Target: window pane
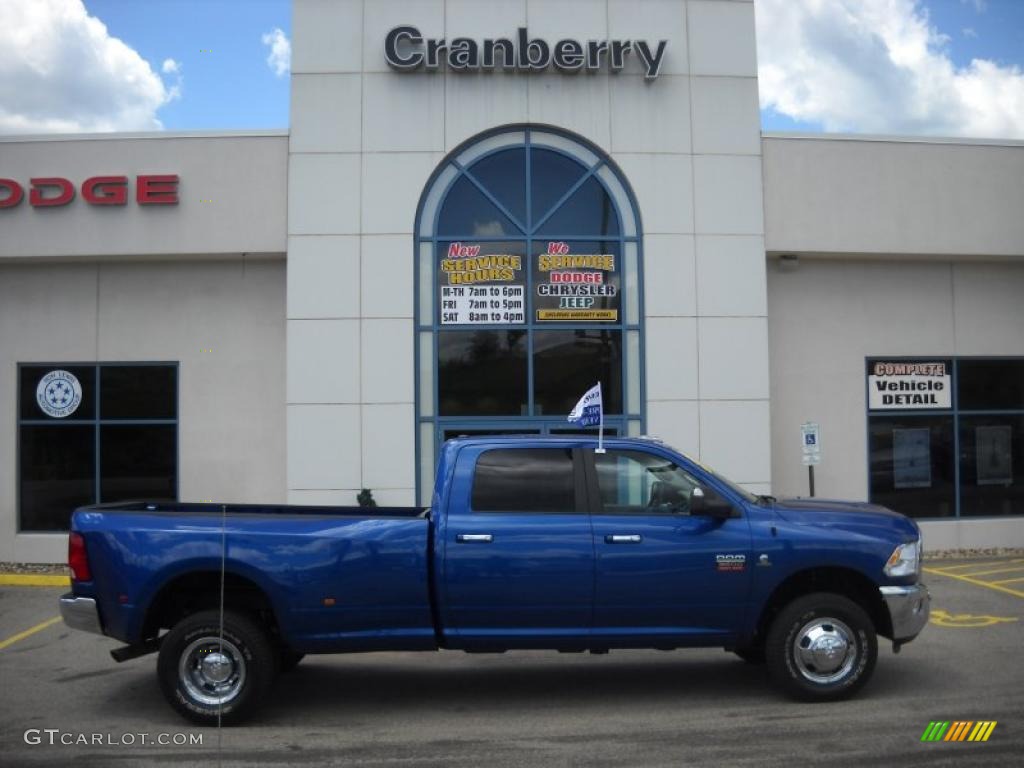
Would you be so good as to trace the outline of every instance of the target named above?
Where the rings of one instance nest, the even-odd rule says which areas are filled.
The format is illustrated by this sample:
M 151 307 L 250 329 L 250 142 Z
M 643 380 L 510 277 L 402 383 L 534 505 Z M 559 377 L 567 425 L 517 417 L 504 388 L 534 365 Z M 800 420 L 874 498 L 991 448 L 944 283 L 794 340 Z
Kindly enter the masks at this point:
M 913 517 L 947 517 L 955 514 L 952 418 L 948 416 L 935 417 L 872 417 L 870 421 L 870 497 L 872 501 Z
M 534 228 L 550 210 L 587 171 L 579 162 L 557 152 L 533 147 L 531 151 L 531 202 L 532 224 Z
M 1008 360 L 988 360 L 962 359 L 958 362 L 958 377 L 959 409 L 970 410 L 1024 409 L 1024 359 Z
M 88 425 L 28 425 L 20 427 L 20 531 L 68 530 L 71 512 L 77 507 L 95 502 L 95 427 Z
M 534 391 L 535 415 L 568 415 L 580 397 L 597 382 L 601 381 L 604 410 L 605 414 L 622 414 L 622 369 L 621 332 L 613 330 L 587 329 L 581 330 L 539 331 L 534 334 Z
M 960 457 L 961 516 L 974 516 L 1024 515 L 1024 416 L 969 416 L 960 419 Z
M 100 501 L 105 502 L 142 499 L 176 500 L 176 428 L 172 425 L 118 425 L 101 427 Z
M 469 171 L 518 221 L 525 224 L 526 218 L 526 204 L 525 149 L 519 148 L 496 152 L 474 164 Z
M 479 456 L 475 470 L 471 506 L 474 511 L 571 513 L 575 511 L 574 480 L 572 454 L 570 449 L 510 449 L 486 451 Z
M 172 366 L 103 366 L 100 372 L 100 419 L 175 419 L 177 407 L 176 384 L 176 368 Z
M 513 236 L 523 234 L 466 176 L 462 176 L 454 184 L 444 200 L 438 223 L 438 236 L 478 237 Z
M 617 235 L 620 230 L 615 206 L 601 183 L 593 175 L 566 201 L 557 210 L 538 230 L 538 235 Z
M 666 459 L 650 454 L 634 451 L 609 451 L 604 454 L 594 454 L 600 496 L 604 512 L 613 514 L 632 513 L 667 512 L 682 514 L 688 513 L 693 490 L 699 485 L 695 479 Z
M 527 368 L 525 331 L 446 331 L 438 333 L 438 390 L 440 416 L 465 415 L 477 416 L 486 415 L 518 416 L 527 413 Z
M 618 242 L 580 241 L 542 241 L 534 243 L 532 261 L 534 288 L 534 319 L 539 322 L 557 322 L 618 324 L 621 320 L 621 248 Z
M 442 325 L 466 325 L 481 324 L 504 325 L 524 325 L 526 321 L 526 283 L 525 240 L 472 242 L 468 241 L 441 241 L 437 243 L 438 323 Z
M 33 419 L 69 421 L 87 420 L 95 417 L 95 367 L 54 364 L 46 366 L 22 366 L 20 370 L 20 398 L 19 413 L 21 419 Z

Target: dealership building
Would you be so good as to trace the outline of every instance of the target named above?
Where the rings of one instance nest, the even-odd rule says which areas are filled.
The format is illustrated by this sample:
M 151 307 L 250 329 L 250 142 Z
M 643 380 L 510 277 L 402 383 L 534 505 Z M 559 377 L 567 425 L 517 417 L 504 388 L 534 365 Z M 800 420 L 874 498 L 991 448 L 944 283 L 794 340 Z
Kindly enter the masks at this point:
M 563 434 L 576 400 L 596 382 L 602 383 L 606 434 L 657 436 L 759 494 L 807 495 L 811 461 L 817 496 L 877 501 L 921 520 L 927 550 L 1024 545 L 1024 142 L 764 133 L 760 126 L 753 3 L 742 0 L 294 0 L 290 130 L 0 137 L 0 561 L 61 562 L 65 555 L 68 514 L 78 504 L 138 499 L 350 505 L 365 487 L 381 505 L 429 504 L 439 445 L 453 435 L 495 433 Z

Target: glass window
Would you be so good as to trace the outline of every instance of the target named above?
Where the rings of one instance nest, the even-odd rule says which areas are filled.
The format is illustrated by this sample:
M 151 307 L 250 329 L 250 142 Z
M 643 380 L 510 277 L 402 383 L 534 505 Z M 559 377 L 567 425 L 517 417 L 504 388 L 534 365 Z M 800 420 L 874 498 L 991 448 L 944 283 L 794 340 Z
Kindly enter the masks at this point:
M 444 435 L 499 431 L 550 433 L 572 427 L 564 420 L 581 395 L 599 381 L 603 388 L 607 432 L 643 431 L 641 249 L 639 218 L 625 180 L 603 155 L 584 141 L 549 130 L 522 128 L 488 133 L 456 151 L 454 160 L 443 162 L 421 197 L 421 220 L 414 246 L 416 259 L 417 408 L 417 445 L 421 502 L 424 456 L 436 456 Z
M 557 202 L 562 199 L 583 176 L 587 170 L 580 162 L 558 152 L 534 147 L 531 151 L 531 203 L 532 225 L 537 226 Z
M 452 185 L 440 213 L 437 234 L 444 236 L 473 237 L 495 237 L 521 234 L 519 228 L 488 199 L 468 177 L 462 176 Z
M 101 460 L 100 469 L 100 502 L 146 499 L 173 501 L 176 497 L 176 429 L 174 425 L 134 425 L 105 425 L 100 428 Z
M 521 414 L 526 413 L 528 405 L 527 383 L 526 332 L 518 330 L 501 331 L 489 330 L 447 331 L 438 334 L 438 376 L 439 410 L 441 416 L 475 416 Z
M 602 395 L 605 414 L 621 414 L 623 409 L 621 370 L 621 331 L 604 329 L 581 329 L 577 330 L 549 330 L 534 332 L 534 371 L 535 409 L 538 414 L 568 415 L 582 394 L 598 381 L 602 381 Z
M 175 499 L 177 492 L 177 366 L 173 364 L 147 365 L 143 364 L 79 365 L 20 365 L 19 408 L 19 531 L 67 531 L 72 509 L 87 504 L 142 498 Z
M 620 451 L 610 450 L 603 454 L 594 453 L 594 458 L 603 513 L 630 514 L 660 512 L 676 514 L 688 514 L 693 491 L 700 485 L 694 478 L 670 461 L 655 455 L 637 451 Z
M 951 416 L 880 416 L 871 418 L 869 444 L 871 501 L 913 517 L 947 517 L 955 515 L 953 420 Z
M 960 511 L 962 516 L 985 516 L 1024 515 L 1024 415 L 987 416 L 965 416 L 960 418 Z
M 962 410 L 991 410 L 1014 409 L 1024 410 L 1024 359 L 979 359 L 963 358 L 958 361 L 958 407 Z
M 116 419 L 176 419 L 177 398 L 176 385 L 176 367 L 163 365 L 143 366 L 121 366 L 113 365 L 100 368 L 101 394 L 101 418 L 105 420 Z
M 88 366 L 56 364 L 43 366 L 23 365 L 20 369 L 19 415 L 22 420 L 37 419 L 51 421 L 87 421 L 95 418 L 95 366 Z
M 20 427 L 20 528 L 24 531 L 68 531 L 71 513 L 76 507 L 95 502 L 95 433 L 93 425 L 57 424 L 51 425 L 24 425 Z
M 486 451 L 478 457 L 473 483 L 471 507 L 476 512 L 517 512 L 572 513 L 576 511 L 573 456 L 571 449 L 502 449 Z
M 526 224 L 526 153 L 524 148 L 516 148 L 496 152 L 472 164 L 471 175 L 495 197 L 507 211 L 521 223 Z

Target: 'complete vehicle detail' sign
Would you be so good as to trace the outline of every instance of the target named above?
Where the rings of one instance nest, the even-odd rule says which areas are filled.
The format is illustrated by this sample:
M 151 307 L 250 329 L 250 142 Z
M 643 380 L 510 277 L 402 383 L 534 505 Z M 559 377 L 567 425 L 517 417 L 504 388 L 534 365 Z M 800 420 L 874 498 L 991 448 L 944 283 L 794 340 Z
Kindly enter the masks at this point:
M 868 374 L 869 410 L 947 409 L 951 407 L 951 378 L 948 365 L 944 362 L 922 362 L 877 361 L 870 363 Z

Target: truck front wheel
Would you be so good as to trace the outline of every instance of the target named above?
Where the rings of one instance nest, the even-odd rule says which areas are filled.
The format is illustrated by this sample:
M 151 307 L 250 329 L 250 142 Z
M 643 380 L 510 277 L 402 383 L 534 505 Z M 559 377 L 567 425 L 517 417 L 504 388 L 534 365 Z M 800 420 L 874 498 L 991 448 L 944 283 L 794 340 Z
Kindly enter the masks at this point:
M 859 605 L 842 596 L 829 593 L 815 593 L 798 598 L 784 608 L 773 621 L 766 640 L 766 654 L 769 671 L 774 681 L 793 697 L 805 701 L 831 701 L 849 697 L 866 683 L 873 671 L 877 657 L 877 638 L 871 619 Z
M 184 619 L 171 629 L 161 643 L 157 667 L 161 689 L 168 702 L 184 717 L 201 725 L 216 725 L 219 721 L 226 725 L 236 724 L 248 717 L 264 695 L 275 677 L 278 662 L 276 649 L 265 631 L 248 617 L 225 611 L 222 634 L 219 611 L 209 610 L 196 613 Z

